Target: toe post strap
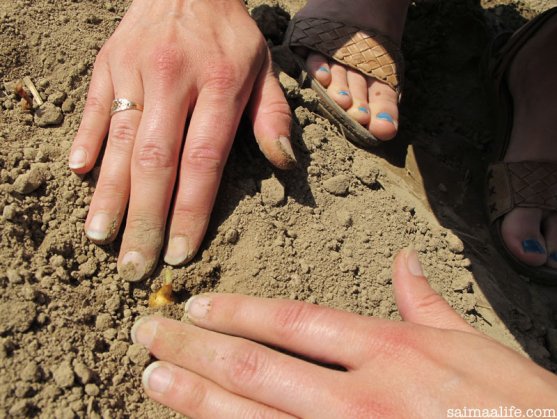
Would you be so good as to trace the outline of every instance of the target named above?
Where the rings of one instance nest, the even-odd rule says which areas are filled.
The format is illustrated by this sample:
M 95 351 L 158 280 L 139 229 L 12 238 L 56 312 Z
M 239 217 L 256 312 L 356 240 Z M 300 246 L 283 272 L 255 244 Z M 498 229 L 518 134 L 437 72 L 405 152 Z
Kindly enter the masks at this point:
M 285 37 L 285 43 L 292 47 L 304 47 L 322 54 L 340 63 L 359 71 L 363 74 L 381 80 L 391 87 L 400 95 L 402 90 L 404 63 L 402 55 L 397 45 L 388 37 L 374 30 L 362 29 L 355 26 L 322 18 L 303 18 L 293 17 Z
M 515 208 L 537 208 L 550 211 L 557 211 L 557 162 L 521 161 L 523 162 L 497 162 L 489 165 L 487 176 L 487 202 L 490 221 L 492 223 Z

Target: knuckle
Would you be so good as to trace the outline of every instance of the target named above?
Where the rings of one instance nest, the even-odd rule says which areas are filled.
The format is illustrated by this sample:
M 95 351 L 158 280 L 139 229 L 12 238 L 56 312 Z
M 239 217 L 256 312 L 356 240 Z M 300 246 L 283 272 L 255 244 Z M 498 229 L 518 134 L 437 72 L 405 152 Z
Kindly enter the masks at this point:
M 155 170 L 159 169 L 170 168 L 174 166 L 175 157 L 169 148 L 164 146 L 160 141 L 154 140 L 148 140 L 139 146 L 136 156 L 137 164 L 145 170 Z
M 414 310 L 424 313 L 438 311 L 438 308 L 442 308 L 445 307 L 445 301 L 436 293 L 433 292 L 418 300 L 414 304 Z
M 293 335 L 297 334 L 307 326 L 309 320 L 315 318 L 317 315 L 315 307 L 313 305 L 301 302 L 287 302 L 277 310 L 275 314 L 274 323 L 275 333 L 280 336 L 281 340 L 288 341 Z
M 217 94 L 224 94 L 228 92 L 236 92 L 238 89 L 239 80 L 237 71 L 234 65 L 226 61 L 221 60 L 217 64 L 209 65 L 206 80 L 204 84 L 204 88 Z
M 99 97 L 91 93 L 87 98 L 84 109 L 84 114 L 92 114 L 106 116 L 109 112 L 109 108 L 105 102 Z
M 229 380 L 233 387 L 238 389 L 258 386 L 263 380 L 263 373 L 265 366 L 265 357 L 262 352 L 258 347 L 249 345 L 240 345 L 230 356 L 228 372 L 229 376 Z
M 225 161 L 222 153 L 209 143 L 209 139 L 197 139 L 191 142 L 194 143 L 200 143 L 194 146 L 190 146 L 184 157 L 184 163 L 189 171 L 206 174 L 207 173 L 213 174 L 218 173 L 222 170 Z
M 123 187 L 121 179 L 112 177 L 106 178 L 101 177 L 98 182 L 94 197 L 95 201 L 99 200 L 106 201 L 111 203 L 120 202 L 127 200 L 127 193 L 126 188 Z
M 198 380 L 189 386 L 188 391 L 184 400 L 185 406 L 188 413 L 193 414 L 199 413 L 203 411 L 203 407 L 207 398 L 208 390 L 205 384 L 199 380 Z
M 129 122 L 125 121 L 117 121 L 112 123 L 109 138 L 110 142 L 117 146 L 122 145 L 128 145 L 134 142 L 136 134 L 136 131 Z
M 150 60 L 152 68 L 162 81 L 175 82 L 176 77 L 181 73 L 184 66 L 185 58 L 182 50 L 172 45 L 167 45 L 163 44 L 158 46 L 151 55 Z
M 126 231 L 138 236 L 143 236 L 143 238 L 153 238 L 161 235 L 164 228 L 164 224 L 163 220 L 159 220 L 152 214 L 143 212 L 138 213 L 137 211 L 133 214 L 128 216 L 126 223 Z

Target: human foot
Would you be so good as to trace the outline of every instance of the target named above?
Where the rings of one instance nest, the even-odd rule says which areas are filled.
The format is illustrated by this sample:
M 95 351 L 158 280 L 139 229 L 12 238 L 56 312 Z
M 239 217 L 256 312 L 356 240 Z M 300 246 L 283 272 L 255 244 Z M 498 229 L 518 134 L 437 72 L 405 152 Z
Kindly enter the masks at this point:
M 557 148 L 554 143 L 557 138 L 557 80 L 554 76 L 557 72 L 557 55 L 554 51 L 553 45 L 557 35 L 557 15 L 553 15 L 526 43 L 515 56 L 508 72 L 507 81 L 514 105 L 513 125 L 509 146 L 504 158 L 504 162 L 535 161 L 544 161 L 557 162 Z M 521 261 L 532 266 L 546 265 L 552 268 L 557 268 L 557 212 L 544 210 L 537 208 L 516 208 L 505 216 L 501 225 L 501 234 L 508 249 Z M 535 184 L 529 182 L 528 187 L 537 188 Z
M 398 126 L 398 106 L 399 94 L 388 84 L 375 78 L 365 76 L 361 73 L 317 52 L 297 49 L 297 52 L 306 56 L 306 67 L 310 75 L 327 89 L 327 93 L 349 116 L 369 130 L 378 140 L 390 140 L 396 135 Z M 326 18 L 336 22 L 341 22 L 361 28 L 372 29 L 389 38 L 398 48 L 400 44 L 409 0 L 309 0 L 304 8 L 297 14 L 296 18 Z

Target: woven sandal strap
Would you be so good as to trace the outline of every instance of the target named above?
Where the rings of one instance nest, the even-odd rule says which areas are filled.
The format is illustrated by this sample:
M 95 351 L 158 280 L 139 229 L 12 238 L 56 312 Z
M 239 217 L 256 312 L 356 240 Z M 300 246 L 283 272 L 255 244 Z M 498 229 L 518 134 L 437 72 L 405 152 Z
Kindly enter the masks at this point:
M 301 18 L 293 17 L 285 41 L 291 47 L 304 47 L 318 52 L 366 75 L 383 81 L 400 94 L 402 90 L 404 63 L 400 50 L 395 43 L 386 36 L 374 30 L 366 30 L 353 26 L 323 18 Z
M 494 221 L 517 207 L 528 208 L 536 208 L 553 211 L 557 211 L 557 162 L 540 162 L 525 161 L 512 163 L 498 162 L 490 165 L 488 170 L 487 191 L 488 196 L 487 200 L 490 222 Z

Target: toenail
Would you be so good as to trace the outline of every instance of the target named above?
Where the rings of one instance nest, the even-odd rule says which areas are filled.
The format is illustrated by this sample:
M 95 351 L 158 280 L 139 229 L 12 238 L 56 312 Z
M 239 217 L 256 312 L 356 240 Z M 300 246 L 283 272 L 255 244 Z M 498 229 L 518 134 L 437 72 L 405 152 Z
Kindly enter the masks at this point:
M 164 393 L 168 391 L 172 384 L 174 380 L 174 376 L 172 371 L 157 361 L 147 367 L 143 372 L 142 381 L 143 386 L 147 389 L 154 392 L 159 393 Z
M 348 96 L 351 94 L 347 91 L 345 90 L 342 90 L 338 91 L 338 94 L 344 96 Z
M 382 113 L 378 113 L 376 116 L 377 119 L 384 120 L 394 124 L 394 120 L 392 116 L 389 113 L 385 112 L 380 112 Z
M 557 262 L 557 252 L 552 252 L 549 257 L 550 257 L 550 259 L 556 262 Z
M 538 240 L 533 239 L 530 239 L 522 241 L 522 244 L 523 250 L 527 253 L 545 254 L 545 249 Z
M 359 111 L 364 113 L 369 114 L 369 112 L 368 108 L 364 106 L 362 106 L 358 107 L 358 109 Z
M 327 67 L 322 66 L 320 67 L 319 67 L 318 71 L 327 72 L 325 73 L 330 73 L 329 69 L 325 68 Z

